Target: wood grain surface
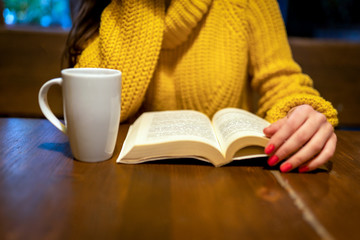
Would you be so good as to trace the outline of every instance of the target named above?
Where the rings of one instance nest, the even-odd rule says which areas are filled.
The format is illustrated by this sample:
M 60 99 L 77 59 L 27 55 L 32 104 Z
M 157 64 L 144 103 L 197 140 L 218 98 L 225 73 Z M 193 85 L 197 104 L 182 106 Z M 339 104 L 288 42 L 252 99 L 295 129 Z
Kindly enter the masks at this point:
M 50 124 L 47 120 L 10 118 L 0 118 L 0 239 L 358 239 L 360 235 L 360 195 L 358 190 L 360 183 L 360 132 L 338 131 L 338 148 L 333 160 L 333 169 L 329 172 L 321 171 L 305 174 L 292 173 L 280 174 L 277 168 L 268 168 L 265 159 L 258 159 L 250 161 L 241 161 L 219 168 L 199 161 L 188 159 L 168 160 L 136 165 L 124 165 L 115 163 L 128 128 L 127 124 L 121 125 L 115 153 L 112 159 L 99 163 L 85 163 L 73 160 L 67 137 Z

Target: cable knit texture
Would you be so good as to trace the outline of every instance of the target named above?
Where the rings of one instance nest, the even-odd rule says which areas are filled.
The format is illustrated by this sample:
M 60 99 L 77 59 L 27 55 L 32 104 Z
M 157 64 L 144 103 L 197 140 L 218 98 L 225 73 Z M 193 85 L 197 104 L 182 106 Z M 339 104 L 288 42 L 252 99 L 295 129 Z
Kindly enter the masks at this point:
M 272 123 L 284 117 L 291 108 L 303 104 L 309 104 L 316 110 L 325 114 L 329 122 L 334 126 L 338 123 L 337 112 L 330 103 L 323 99 L 312 86 L 312 80 L 301 72 L 301 68 L 293 61 L 281 15 L 276 0 L 173 0 L 166 12 L 163 0 L 113 0 L 102 14 L 99 34 L 92 39 L 79 58 L 76 67 L 99 67 L 119 69 L 123 72 L 123 82 L 121 120 L 125 120 L 136 113 L 142 104 L 146 110 L 192 109 L 198 110 L 210 116 L 220 109 L 227 107 L 237 107 L 249 110 L 249 88 L 259 91 L 261 97 L 258 106 L 258 114 Z

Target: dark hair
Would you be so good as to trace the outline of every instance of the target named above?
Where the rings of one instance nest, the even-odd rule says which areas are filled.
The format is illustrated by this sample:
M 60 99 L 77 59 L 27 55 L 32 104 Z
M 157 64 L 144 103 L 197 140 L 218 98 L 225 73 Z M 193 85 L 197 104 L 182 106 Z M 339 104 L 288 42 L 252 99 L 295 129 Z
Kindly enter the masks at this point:
M 67 62 L 68 67 L 73 67 L 76 63 L 78 57 L 83 50 L 84 46 L 89 39 L 99 32 L 101 14 L 105 8 L 110 2 L 112 0 L 81 0 L 79 3 L 78 12 L 74 14 L 75 18 L 74 18 L 72 27 L 68 35 L 66 43 L 66 47 L 64 53 L 64 62 Z

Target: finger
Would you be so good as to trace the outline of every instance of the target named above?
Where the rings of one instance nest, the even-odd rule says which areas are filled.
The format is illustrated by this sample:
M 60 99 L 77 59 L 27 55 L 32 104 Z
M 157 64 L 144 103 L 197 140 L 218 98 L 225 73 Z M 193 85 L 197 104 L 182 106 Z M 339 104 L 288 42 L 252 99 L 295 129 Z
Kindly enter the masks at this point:
M 294 108 L 290 109 L 287 114 L 287 117 L 289 117 L 296 108 L 295 106 Z
M 287 118 L 283 118 L 279 120 L 265 128 L 264 129 L 263 131 L 267 138 L 268 136 L 269 138 L 280 129 L 282 125 L 286 122 Z
M 298 152 L 293 155 L 280 166 L 280 170 L 283 172 L 287 172 L 307 162 L 313 158 L 322 151 L 324 147 L 332 135 L 333 133 L 333 129 L 331 125 L 329 124 L 324 124 L 316 133 L 307 144 L 302 147 Z
M 284 122 L 278 131 L 272 136 L 271 137 L 268 146 L 272 145 L 274 149 L 279 149 L 284 142 L 300 128 L 308 118 L 309 117 L 311 112 L 310 112 L 303 114 L 299 111 L 295 111 L 298 109 L 296 109 L 289 118 L 285 118 Z
M 300 166 L 298 171 L 302 173 L 305 172 L 313 171 L 314 170 L 326 163 L 327 161 L 331 159 L 335 152 L 337 140 L 336 134 L 334 133 L 333 133 L 329 140 L 325 145 L 322 151 L 313 159 L 309 161 L 305 164 L 301 166 Z
M 333 132 L 332 126 L 328 123 L 326 118 L 323 114 L 313 111 L 310 116 L 299 129 L 284 142 L 277 150 L 274 154 L 279 158 L 279 162 L 289 156 L 305 145 L 314 135 L 316 133 L 321 133 L 322 128 L 324 135 L 328 132 L 328 135 Z
M 273 134 L 277 132 L 286 121 L 286 118 L 283 118 L 272 124 L 263 130 L 264 133 L 266 137 L 270 138 L 274 135 Z M 265 154 L 271 155 L 270 154 L 275 150 L 275 146 L 269 141 L 264 150 Z
M 304 123 L 304 124 L 279 147 L 274 154 L 275 157 L 270 158 L 269 163 L 270 166 L 276 165 L 277 163 L 286 158 L 295 152 L 306 144 L 314 135 L 317 132 L 319 128 L 319 124 L 316 122 L 309 119 Z

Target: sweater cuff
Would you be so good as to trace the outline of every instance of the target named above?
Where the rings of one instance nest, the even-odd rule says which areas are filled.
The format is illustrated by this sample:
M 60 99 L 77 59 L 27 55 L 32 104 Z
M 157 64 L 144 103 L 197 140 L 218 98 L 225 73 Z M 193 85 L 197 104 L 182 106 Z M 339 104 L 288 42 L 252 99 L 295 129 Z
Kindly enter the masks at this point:
M 286 117 L 287 113 L 293 108 L 300 105 L 307 104 L 313 107 L 317 111 L 323 113 L 326 117 L 329 123 L 330 123 L 335 127 L 338 123 L 337 111 L 334 108 L 331 103 L 325 100 L 321 97 L 312 95 L 304 94 L 296 94 L 284 98 L 279 101 L 268 110 L 266 114 L 265 119 L 271 123 L 275 122 L 280 119 Z

